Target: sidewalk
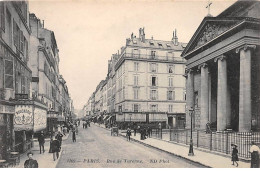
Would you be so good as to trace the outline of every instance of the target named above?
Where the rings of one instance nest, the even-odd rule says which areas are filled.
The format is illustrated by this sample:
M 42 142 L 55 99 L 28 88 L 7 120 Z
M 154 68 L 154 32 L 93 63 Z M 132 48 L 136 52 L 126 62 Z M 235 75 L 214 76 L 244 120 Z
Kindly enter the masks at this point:
M 194 153 L 194 156 L 188 156 L 189 148 L 189 146 L 187 146 L 181 145 L 166 141 L 153 138 L 149 138 L 144 140 L 140 140 L 140 135 L 138 132 L 134 137 L 132 133 L 131 140 L 132 140 L 141 144 L 160 150 L 185 159 L 191 161 L 198 163 L 207 167 L 214 168 L 236 168 L 238 167 L 232 165 L 231 158 L 232 157 L 225 157 L 220 155 L 214 154 L 207 152 L 198 150 L 195 148 L 193 149 Z M 250 168 L 250 163 L 241 161 L 237 161 L 239 165 L 238 168 Z M 126 136 L 126 135 L 123 131 L 118 134 L 124 137 Z M 103 128 L 105 127 L 102 125 L 99 126 Z M 95 124 L 96 126 L 100 125 Z
M 50 145 L 50 139 L 48 138 L 49 139 L 45 139 L 45 143 L 44 147 L 45 149 L 45 153 L 40 154 L 39 145 L 39 144 L 37 140 L 38 139 L 34 139 L 34 146 L 31 150 L 31 151 L 33 154 L 33 158 L 38 161 L 39 168 L 55 168 L 58 162 L 61 157 L 62 153 L 62 148 L 60 154 L 59 159 L 53 161 L 53 154 L 51 153 L 49 153 Z M 24 162 L 28 159 L 27 155 L 27 151 L 26 153 L 21 154 L 20 159 L 20 161 L 19 165 L 16 166 L 16 168 L 24 168 Z M 69 133 L 65 135 L 67 136 L 63 136 L 63 141 L 67 140 L 67 137 L 68 139 L 70 133 Z

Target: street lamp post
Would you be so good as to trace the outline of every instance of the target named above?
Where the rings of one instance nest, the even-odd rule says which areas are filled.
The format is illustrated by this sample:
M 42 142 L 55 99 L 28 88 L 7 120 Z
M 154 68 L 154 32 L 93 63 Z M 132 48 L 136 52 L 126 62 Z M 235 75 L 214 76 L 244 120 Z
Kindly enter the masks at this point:
M 192 106 L 189 110 L 189 114 L 191 118 L 191 130 L 190 145 L 189 152 L 188 156 L 194 156 L 193 147 L 192 131 L 192 122 L 193 118 L 192 120 L 194 110 Z

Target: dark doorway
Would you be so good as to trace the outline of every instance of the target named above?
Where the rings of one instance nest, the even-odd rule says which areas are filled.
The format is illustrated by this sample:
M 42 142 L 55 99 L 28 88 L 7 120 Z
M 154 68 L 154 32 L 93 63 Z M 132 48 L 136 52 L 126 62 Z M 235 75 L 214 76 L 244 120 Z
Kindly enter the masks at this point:
M 173 128 L 173 117 L 168 117 L 168 125 L 171 127 L 169 128 Z

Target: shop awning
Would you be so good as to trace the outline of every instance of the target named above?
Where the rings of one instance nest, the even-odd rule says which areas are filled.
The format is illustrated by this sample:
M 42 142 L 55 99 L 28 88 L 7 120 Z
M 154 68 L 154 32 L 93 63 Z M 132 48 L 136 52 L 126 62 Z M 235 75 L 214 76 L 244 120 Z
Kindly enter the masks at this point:
M 149 122 L 158 122 L 167 121 L 168 119 L 168 118 L 167 114 L 164 114 L 160 113 L 162 114 L 149 114 Z
M 127 121 L 128 122 L 145 122 L 146 120 L 146 114 L 136 113 L 125 113 L 121 114 L 116 114 L 116 121 L 121 122 Z
M 65 121 L 65 117 L 60 115 L 58 115 L 58 119 L 57 117 L 58 121 Z

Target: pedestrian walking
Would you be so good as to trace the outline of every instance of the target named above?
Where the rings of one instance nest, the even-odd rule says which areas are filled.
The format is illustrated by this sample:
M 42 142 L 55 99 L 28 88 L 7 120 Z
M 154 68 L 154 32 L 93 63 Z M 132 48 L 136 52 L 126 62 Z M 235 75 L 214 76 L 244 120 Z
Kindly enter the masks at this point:
M 31 152 L 27 153 L 27 155 L 29 159 L 25 161 L 24 166 L 24 168 L 38 168 L 38 164 L 37 160 L 34 160 L 33 158 L 33 154 L 34 153 Z
M 67 132 L 67 127 L 65 126 L 63 126 L 63 133 L 65 137 Z
M 42 151 L 44 153 L 45 152 L 44 147 L 45 139 L 43 131 L 42 130 L 38 137 L 38 139 L 40 150 L 40 155 Z
M 135 125 L 134 130 L 134 136 L 136 136 L 137 129 Z
M 82 126 L 83 124 L 83 129 L 85 129 L 85 122 L 83 122 L 83 123 Z
M 56 135 L 55 140 L 51 141 L 50 152 L 51 153 L 53 153 L 53 158 L 54 162 L 57 156 L 57 160 L 59 157 L 59 153 L 61 148 L 60 143 L 60 142 L 61 141 L 57 140 L 57 136 Z
M 231 144 L 232 148 L 233 146 L 232 153 L 232 163 L 233 161 L 232 165 L 234 165 L 234 161 L 236 163 L 236 167 L 238 167 L 238 165 L 237 161 L 239 161 L 238 157 L 238 153 L 237 146 L 236 144 Z
M 76 135 L 78 135 L 78 127 L 76 123 L 75 127 Z
M 62 144 L 62 138 L 63 136 L 60 131 L 59 131 L 57 135 L 56 134 L 56 138 L 60 143 L 60 147 Z
M 72 138 L 73 142 L 76 142 L 76 129 L 77 128 L 73 127 L 72 132 Z
M 147 132 L 148 136 L 146 136 L 150 138 L 151 133 L 151 129 L 148 125 Z
M 132 129 L 128 128 L 126 134 L 128 142 L 129 141 L 130 141 L 131 134 L 131 130 Z
M 256 145 L 254 141 L 251 142 L 252 146 L 250 147 L 251 159 L 251 168 L 259 168 L 259 156 L 260 150 L 258 146 Z

